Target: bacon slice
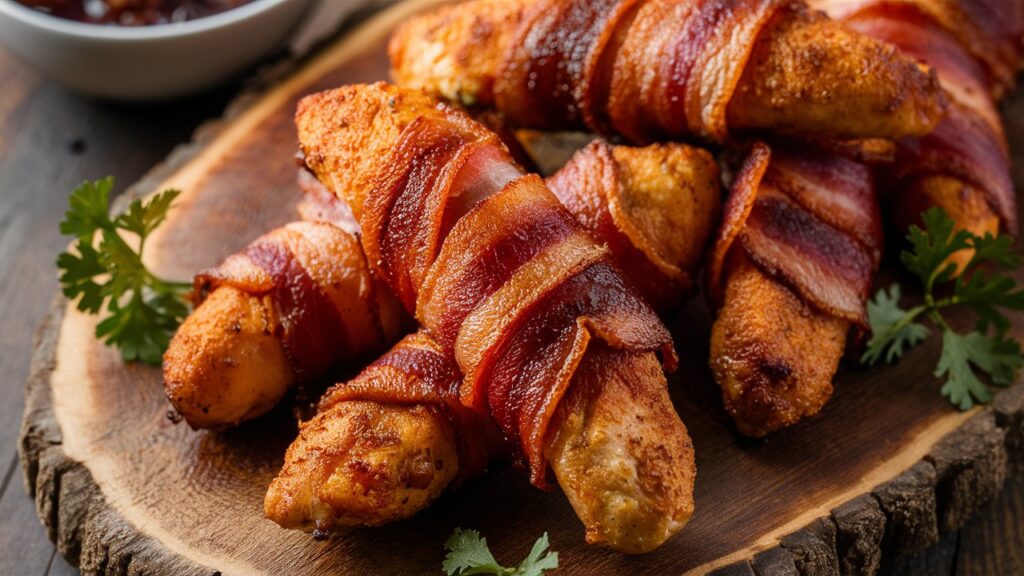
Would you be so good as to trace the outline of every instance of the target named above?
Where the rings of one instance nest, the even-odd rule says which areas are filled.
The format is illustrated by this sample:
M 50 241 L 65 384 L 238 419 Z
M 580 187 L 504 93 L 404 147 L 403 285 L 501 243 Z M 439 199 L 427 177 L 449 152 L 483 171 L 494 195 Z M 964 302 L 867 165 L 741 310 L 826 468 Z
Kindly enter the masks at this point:
M 869 330 L 865 305 L 882 250 L 882 232 L 873 175 L 869 167 L 813 145 L 782 142 L 770 145 L 756 142 L 733 183 L 716 245 L 711 254 L 708 273 L 708 292 L 717 313 L 712 330 L 710 366 L 723 392 L 724 404 L 742 434 L 760 437 L 819 412 L 832 394 L 832 385 L 850 326 Z
M 229 257 L 220 267 L 199 273 L 194 280 L 198 304 L 212 291 L 222 286 L 231 286 L 247 294 L 269 299 L 275 319 L 274 323 L 294 372 L 300 379 L 319 376 L 342 358 L 354 358 L 385 347 L 393 336 L 380 317 L 381 299 L 388 296 L 379 294 L 355 237 L 327 224 L 298 222 L 287 225 L 256 240 L 241 253 Z
M 791 288 L 818 310 L 867 329 L 866 302 L 875 270 L 881 257 L 882 231 L 871 171 L 864 165 L 808 147 L 800 148 L 792 144 L 769 145 L 757 143 L 734 184 L 725 210 L 726 214 L 709 266 L 709 291 L 713 300 L 721 306 L 724 296 L 724 274 L 726 257 L 737 241 L 750 258 L 766 273 Z
M 661 350 L 670 365 L 674 360 L 670 336 L 650 309 L 638 299 L 608 262 L 608 253 L 585 235 L 536 176 L 527 176 L 514 181 L 475 208 L 455 225 L 423 286 L 417 308 L 419 320 L 451 348 L 467 376 L 462 393 L 464 404 L 489 410 L 513 444 L 521 444 L 535 484 L 544 485 L 547 464 L 541 446 L 550 419 L 592 337 L 596 337 L 621 350 Z
M 641 142 L 691 134 L 719 141 L 724 140 L 729 132 L 726 109 L 739 83 L 755 44 L 763 28 L 786 2 L 773 0 L 755 0 L 748 2 L 685 2 L 654 0 L 643 4 L 612 61 L 607 114 L 611 127 L 631 140 Z

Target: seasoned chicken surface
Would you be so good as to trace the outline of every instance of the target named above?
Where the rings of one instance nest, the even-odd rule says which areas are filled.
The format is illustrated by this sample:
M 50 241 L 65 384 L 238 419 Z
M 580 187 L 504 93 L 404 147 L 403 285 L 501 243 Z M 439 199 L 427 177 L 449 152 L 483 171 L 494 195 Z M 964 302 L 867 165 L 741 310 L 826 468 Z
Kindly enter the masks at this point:
M 711 335 L 711 368 L 715 379 L 722 388 L 725 407 L 734 420 L 740 432 L 748 436 L 758 437 L 794 424 L 804 418 L 818 413 L 832 394 L 832 380 L 844 351 L 849 322 L 816 311 L 789 289 L 762 273 L 740 250 L 731 256 L 727 273 L 725 303 L 720 310 Z
M 730 122 L 738 128 L 804 133 L 826 132 L 833 138 L 894 137 L 928 132 L 942 116 L 945 100 L 934 71 L 899 52 L 896 48 L 851 31 L 820 13 L 802 7 L 779 15 L 758 40 L 728 111 Z
M 598 343 L 589 351 L 559 407 L 545 450 L 557 479 L 586 528 L 586 540 L 593 544 L 613 543 L 616 549 L 625 553 L 643 553 L 654 549 L 686 524 L 693 513 L 694 451 L 685 427 L 676 415 L 664 386 L 651 386 L 661 374 L 661 365 L 652 356 L 616 351 Z
M 276 319 L 266 298 L 254 297 L 232 287 L 225 286 L 215 291 L 182 324 L 164 358 L 164 381 L 166 394 L 179 412 L 187 417 L 189 424 L 195 428 L 220 428 L 233 425 L 268 411 L 277 404 L 296 380 L 280 340 L 276 335 Z
M 455 477 L 459 466 L 453 431 L 448 419 L 430 406 L 354 401 L 336 403 L 301 425 L 299 438 L 288 448 L 284 466 L 269 488 L 265 501 L 265 515 L 286 528 L 327 531 L 336 527 L 357 525 L 378 526 L 411 516 L 431 503 Z

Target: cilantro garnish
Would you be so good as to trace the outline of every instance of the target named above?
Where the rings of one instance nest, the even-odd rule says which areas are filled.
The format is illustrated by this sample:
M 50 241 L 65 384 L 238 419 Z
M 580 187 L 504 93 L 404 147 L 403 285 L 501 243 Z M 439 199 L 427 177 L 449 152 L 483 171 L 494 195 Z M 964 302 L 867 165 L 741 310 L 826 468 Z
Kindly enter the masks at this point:
M 541 576 L 547 571 L 558 567 L 558 552 L 547 552 L 549 546 L 547 533 L 543 534 L 536 542 L 527 557 L 515 568 L 503 567 L 497 562 L 487 546 L 486 539 L 481 537 L 478 531 L 456 528 L 444 545 L 448 552 L 442 566 L 447 576 L 491 575 L 506 576 Z
M 173 332 L 188 313 L 188 307 L 184 298 L 191 285 L 159 279 L 147 269 L 142 260 L 142 254 L 147 238 L 165 219 L 178 191 L 168 190 L 157 194 L 147 201 L 134 200 L 124 213 L 112 219 L 109 214 L 109 201 L 114 182 L 112 176 L 93 182 L 85 182 L 75 189 L 70 198 L 68 211 L 60 225 L 61 233 L 77 237 L 72 250 L 60 254 L 57 259 L 63 293 L 70 299 L 78 298 L 77 309 L 96 316 L 105 308 L 107 315 L 96 327 L 96 336 L 107 345 L 117 347 L 125 361 L 141 361 L 148 364 L 158 365 Z
M 924 303 L 908 310 L 899 307 L 900 287 L 894 284 L 888 291 L 882 288 L 866 308 L 873 334 L 861 359 L 863 363 L 874 364 L 882 359 L 890 363 L 900 358 L 906 349 L 924 341 L 932 331 L 919 321 L 927 319 L 942 333 L 942 352 L 934 375 L 945 380 L 941 393 L 962 410 L 970 409 L 975 402 L 987 403 L 994 397 L 989 388 L 979 377 L 978 372 L 986 374 L 991 385 L 1007 386 L 1012 383 L 1016 372 L 1024 363 L 1020 342 L 1006 334 L 1011 324 L 1003 311 L 1024 311 L 1024 291 L 1006 271 L 1020 266 L 1022 259 L 1014 252 L 1011 239 L 1006 236 L 977 236 L 967 231 L 955 229 L 954 222 L 940 208 L 932 208 L 923 215 L 924 229 L 913 225 L 907 235 L 911 249 L 901 252 L 901 260 L 905 267 L 922 281 L 924 286 Z M 965 334 L 957 332 L 946 321 L 941 312 L 953 306 L 966 306 L 979 318 L 973 330 Z M 974 254 L 960 276 L 955 277 L 956 265 L 947 261 L 950 256 L 964 250 L 973 250 Z M 935 292 L 943 285 L 952 285 L 948 296 L 938 297 Z

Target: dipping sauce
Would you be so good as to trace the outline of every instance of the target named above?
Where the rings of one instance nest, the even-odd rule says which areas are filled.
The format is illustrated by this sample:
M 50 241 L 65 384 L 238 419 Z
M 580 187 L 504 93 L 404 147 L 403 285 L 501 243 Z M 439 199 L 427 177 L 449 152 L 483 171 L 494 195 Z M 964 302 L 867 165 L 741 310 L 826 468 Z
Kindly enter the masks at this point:
M 16 0 L 21 4 L 45 13 L 62 18 L 88 23 L 127 26 L 140 26 L 171 23 L 192 20 L 218 13 L 246 4 L 252 0 Z

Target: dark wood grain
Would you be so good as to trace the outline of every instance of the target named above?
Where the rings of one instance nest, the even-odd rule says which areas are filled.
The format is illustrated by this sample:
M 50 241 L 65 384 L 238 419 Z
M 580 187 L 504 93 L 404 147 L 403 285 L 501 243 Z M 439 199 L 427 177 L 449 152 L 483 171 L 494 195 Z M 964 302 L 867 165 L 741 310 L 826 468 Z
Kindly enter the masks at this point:
M 1024 509 L 1024 477 L 1018 477 L 1007 483 L 1007 487 L 996 500 L 990 510 L 968 521 L 960 535 L 960 544 L 956 566 L 956 574 L 963 576 L 1012 575 L 1024 574 Z
M 921 575 L 936 576 L 951 576 L 955 574 L 959 537 L 959 533 L 950 533 L 942 538 L 935 544 L 917 554 L 893 558 L 881 569 L 878 576 L 917 576 Z
M 875 573 L 879 568 L 881 560 L 881 544 L 885 531 L 885 517 L 876 498 L 866 494 L 858 497 L 842 505 L 833 511 L 832 517 L 836 527 L 836 539 L 837 559 L 841 573 L 850 575 Z
M 233 88 L 186 102 L 183 106 L 127 107 L 86 100 L 44 81 L 0 49 L 0 254 L 0 323 L 5 327 L 0 333 L 0 464 L 4 474 L 0 500 L 0 575 L 45 574 L 55 552 L 38 520 L 33 500 L 25 492 L 15 450 L 23 404 L 23 385 L 28 375 L 34 334 L 49 308 L 57 288 L 53 259 L 66 242 L 57 229 L 71 189 L 82 180 L 113 174 L 123 186 L 132 183 L 166 155 L 172 147 L 188 137 L 200 119 L 219 115 Z
M 831 517 L 836 529 L 833 549 L 841 548 L 837 518 L 844 502 L 832 502 L 828 495 L 854 491 L 863 481 L 864 470 L 876 469 L 936 420 L 905 418 L 920 410 L 941 419 L 952 415 L 928 373 L 936 348 L 921 348 L 897 367 L 867 371 L 847 367 L 839 379 L 837 397 L 821 417 L 759 444 L 740 441 L 733 434 L 705 368 L 708 313 L 699 302 L 684 310 L 673 324 L 688 370 L 674 384 L 674 399 L 697 442 L 699 463 L 698 504 L 705 502 L 685 534 L 654 555 L 633 560 L 581 546 L 581 531 L 561 495 L 536 493 L 512 472 L 501 472 L 444 498 L 433 510 L 409 522 L 381 530 L 359 532 L 323 545 L 260 521 L 258 511 L 266 481 L 276 469 L 292 423 L 282 412 L 229 434 L 196 434 L 164 421 L 157 373 L 137 367 L 123 369 L 111 351 L 89 346 L 88 381 L 104 382 L 103 393 L 91 398 L 99 421 L 117 422 L 99 433 L 122 446 L 114 459 L 127 469 L 157 460 L 162 462 L 158 475 L 148 474 L 130 500 L 154 513 L 152 521 L 196 535 L 222 554 L 225 540 L 244 538 L 248 542 L 231 544 L 246 561 L 280 561 L 279 555 L 294 556 L 290 570 L 368 572 L 437 573 L 443 540 L 456 524 L 483 529 L 504 560 L 522 556 L 540 531 L 548 530 L 566 565 L 581 573 L 677 573 L 693 562 L 700 563 L 756 541 L 759 530 L 783 531 L 809 507 Z M 218 155 L 202 178 L 193 181 L 175 221 L 182 223 L 163 237 L 156 262 L 165 274 L 183 277 L 214 262 L 269 227 L 290 218 L 290 204 L 295 198 L 290 96 L 282 105 L 283 111 L 257 124 L 254 134 L 261 146 L 235 146 Z M 103 462 L 87 459 L 83 467 L 66 456 L 59 429 L 35 432 L 30 452 L 36 462 L 27 475 L 42 500 L 43 519 L 66 554 L 89 569 L 116 572 L 144 567 L 200 573 L 214 570 L 166 559 L 172 552 L 132 530 L 95 488 Z M 939 513 L 936 465 L 927 460 L 916 473 L 874 491 L 880 512 L 896 527 L 889 541 L 921 546 L 938 538 Z M 772 548 L 736 565 L 727 573 L 797 574 L 795 551 L 809 550 L 811 542 L 790 541 L 790 548 Z M 381 77 L 384 63 L 379 44 L 355 53 L 352 65 L 324 76 L 306 90 Z M 202 495 L 218 515 L 227 515 L 229 525 L 189 508 L 195 496 Z M 1021 412 L 1010 407 L 995 417 L 1000 430 L 1011 430 Z M 34 399 L 43 423 L 61 423 L 41 405 L 51 399 L 44 388 Z M 64 195 L 50 221 L 36 223 L 43 233 L 55 234 Z M 158 496 L 168 486 L 184 486 L 184 493 L 169 504 Z M 60 246 L 58 237 L 53 252 L 35 262 L 41 273 L 52 274 L 52 255 Z M 21 178 L 27 181 L 52 167 L 31 165 Z M 142 193 L 160 184 L 166 173 L 147 180 L 138 190 Z M 32 301 L 40 317 L 50 295 L 45 292 Z M 946 479 L 955 485 L 956 473 L 972 467 L 952 466 Z M 147 125 L 151 112 L 142 110 L 133 120 Z M 106 144 L 123 154 L 131 141 Z M 37 366 L 41 375 L 53 367 L 43 359 Z M 922 502 L 932 502 L 931 516 L 922 510 Z M 116 114 L 106 119 L 114 125 L 125 120 Z M 1007 432 L 1007 453 L 1017 437 Z M 48 562 L 49 569 L 66 570 L 64 564 Z M 883 407 L 873 400 L 881 395 L 890 402 Z M 50 320 L 59 323 L 63 311 L 60 307 Z M 216 133 L 208 132 L 193 153 Z M 751 499 L 771 494 L 752 507 Z M 898 380 L 900 395 L 891 393 Z

